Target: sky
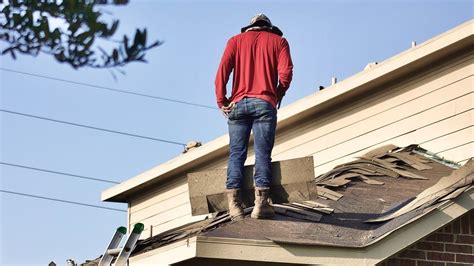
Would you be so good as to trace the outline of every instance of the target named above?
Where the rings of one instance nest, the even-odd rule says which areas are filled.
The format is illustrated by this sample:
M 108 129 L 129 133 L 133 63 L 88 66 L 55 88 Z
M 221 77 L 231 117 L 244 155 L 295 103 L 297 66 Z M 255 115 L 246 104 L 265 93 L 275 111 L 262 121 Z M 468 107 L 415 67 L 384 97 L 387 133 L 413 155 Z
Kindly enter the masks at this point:
M 283 102 L 283 106 L 316 92 L 320 85 L 328 86 L 334 76 L 340 81 L 363 70 L 369 62 L 380 62 L 410 48 L 412 40 L 419 44 L 473 18 L 473 1 L 454 0 L 438 1 L 230 1 L 149 1 L 130 0 L 128 5 L 118 7 L 100 6 L 121 22 L 116 36 L 133 34 L 136 28 L 147 28 L 149 38 L 164 41 L 163 45 L 148 52 L 146 56 L 149 63 L 134 63 L 123 68 L 125 75 L 119 74 L 115 80 L 107 70 L 87 69 L 75 70 L 45 55 L 34 57 L 23 55 L 14 60 L 9 56 L 0 56 L 1 68 L 189 102 L 215 107 L 214 78 L 226 41 L 247 25 L 253 15 L 263 12 L 282 30 L 290 45 L 294 66 L 293 82 Z M 227 126 L 225 118 L 217 110 L 95 89 L 90 87 L 0 70 L 0 109 L 23 113 L 182 143 L 196 140 L 206 143 L 226 133 Z M 66 125 L 7 113 L 0 111 L 0 162 L 38 168 L 119 182 L 124 181 L 179 155 L 183 151 L 183 146 Z M 0 265 L 47 265 L 51 260 L 62 266 L 70 258 L 78 262 L 96 258 L 104 251 L 117 227 L 126 224 L 126 213 L 114 210 L 102 209 L 32 198 L 0 192 Z M 100 202 L 100 194 L 113 184 L 21 168 L 0 164 L 0 189 L 124 210 L 127 204 Z

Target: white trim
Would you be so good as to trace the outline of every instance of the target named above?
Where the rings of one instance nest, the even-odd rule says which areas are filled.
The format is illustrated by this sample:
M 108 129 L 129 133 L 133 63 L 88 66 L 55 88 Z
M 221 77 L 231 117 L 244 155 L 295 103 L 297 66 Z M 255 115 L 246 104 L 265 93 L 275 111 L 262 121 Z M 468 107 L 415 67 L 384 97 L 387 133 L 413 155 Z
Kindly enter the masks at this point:
M 352 249 L 336 247 L 318 246 L 290 245 L 279 245 L 270 241 L 263 241 L 255 242 L 244 240 L 235 240 L 222 238 L 204 237 L 198 237 L 197 257 L 220 259 L 239 260 L 244 261 L 246 260 L 253 261 L 287 263 L 310 264 L 325 265 L 331 264 L 344 265 L 367 265 L 367 260 L 363 249 Z

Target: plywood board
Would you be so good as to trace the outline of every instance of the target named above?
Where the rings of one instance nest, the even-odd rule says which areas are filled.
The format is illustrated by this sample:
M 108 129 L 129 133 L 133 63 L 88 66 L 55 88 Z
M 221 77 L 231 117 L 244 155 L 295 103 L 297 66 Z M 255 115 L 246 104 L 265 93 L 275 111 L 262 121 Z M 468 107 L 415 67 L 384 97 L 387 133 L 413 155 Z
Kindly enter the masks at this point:
M 271 181 L 271 185 L 272 191 L 279 191 L 279 193 L 274 193 L 275 197 L 273 201 L 286 202 L 291 199 L 310 199 L 310 190 L 307 184 L 313 180 L 314 176 L 314 165 L 312 157 L 307 157 L 271 163 L 273 177 Z M 193 214 L 200 214 L 224 210 L 227 210 L 227 201 L 225 193 L 225 184 L 227 177 L 227 169 L 216 169 L 212 170 L 188 174 L 189 195 L 191 202 Z M 246 166 L 242 187 L 246 194 L 252 194 L 253 186 L 253 178 L 254 166 Z M 251 206 L 253 195 L 247 195 L 245 204 Z M 280 195 L 286 195 L 282 198 Z

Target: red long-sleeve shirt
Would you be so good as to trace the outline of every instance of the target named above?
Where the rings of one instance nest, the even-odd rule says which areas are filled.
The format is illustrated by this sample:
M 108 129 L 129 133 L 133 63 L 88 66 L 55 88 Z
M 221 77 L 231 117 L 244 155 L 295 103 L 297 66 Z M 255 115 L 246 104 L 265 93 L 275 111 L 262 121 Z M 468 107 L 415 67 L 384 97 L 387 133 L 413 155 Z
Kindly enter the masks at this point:
M 219 108 L 231 102 L 237 102 L 245 97 L 254 97 L 269 101 L 275 108 L 278 102 L 278 95 L 283 95 L 289 87 L 292 79 L 292 72 L 293 66 L 291 58 L 289 46 L 287 40 L 273 33 L 265 31 L 249 31 L 237 35 L 229 39 L 223 55 L 216 75 L 215 84 L 216 97 Z M 232 92 L 230 98 L 226 98 L 226 85 L 232 72 L 234 70 Z

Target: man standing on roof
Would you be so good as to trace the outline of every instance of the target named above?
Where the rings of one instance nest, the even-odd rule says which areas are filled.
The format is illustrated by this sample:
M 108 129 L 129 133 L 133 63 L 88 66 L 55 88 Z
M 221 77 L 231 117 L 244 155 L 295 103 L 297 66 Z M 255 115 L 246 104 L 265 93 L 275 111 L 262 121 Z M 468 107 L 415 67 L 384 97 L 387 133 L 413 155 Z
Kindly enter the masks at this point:
M 269 192 L 272 175 L 271 170 L 271 154 L 274 143 L 277 118 L 277 108 L 290 85 L 293 67 L 288 43 L 279 29 L 271 23 L 270 19 L 263 14 L 258 14 L 251 19 L 250 25 L 241 29 L 241 33 L 229 39 L 220 63 L 216 77 L 215 84 L 217 103 L 221 111 L 228 119 L 230 143 L 230 155 L 228 163 L 226 184 L 230 214 L 233 220 L 242 219 L 244 215 L 240 191 L 244 173 L 244 163 L 247 157 L 248 142 L 251 130 L 253 129 L 255 157 L 255 173 L 254 177 L 255 191 L 255 206 L 251 214 L 251 218 L 271 218 L 275 213 L 269 202 Z M 233 70 L 233 83 L 231 96 L 226 98 L 226 85 Z

